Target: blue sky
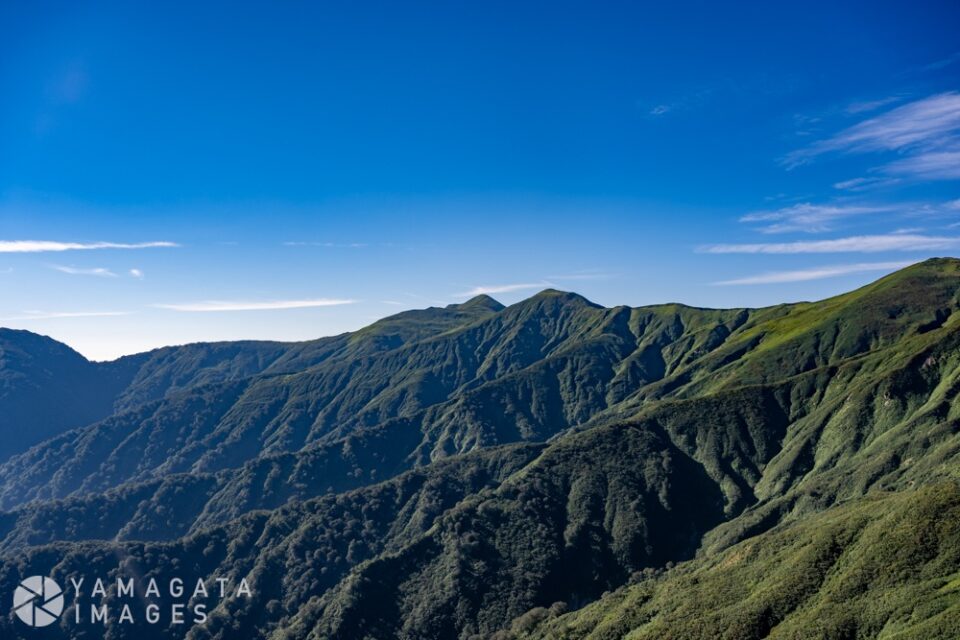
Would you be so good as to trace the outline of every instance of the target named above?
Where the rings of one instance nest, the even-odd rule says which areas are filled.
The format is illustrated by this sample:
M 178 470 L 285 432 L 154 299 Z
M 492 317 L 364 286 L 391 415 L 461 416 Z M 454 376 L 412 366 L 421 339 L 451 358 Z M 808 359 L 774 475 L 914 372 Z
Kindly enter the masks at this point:
M 60 338 L 91 358 L 104 359 L 165 344 L 237 338 L 306 339 L 353 329 L 400 310 L 462 301 L 481 291 L 512 303 L 549 286 L 576 291 L 607 305 L 677 301 L 700 306 L 758 306 L 827 296 L 856 287 L 912 261 L 960 252 L 960 4 L 917 1 L 825 3 L 462 3 L 115 3 L 4 3 L 0 18 L 0 323 Z

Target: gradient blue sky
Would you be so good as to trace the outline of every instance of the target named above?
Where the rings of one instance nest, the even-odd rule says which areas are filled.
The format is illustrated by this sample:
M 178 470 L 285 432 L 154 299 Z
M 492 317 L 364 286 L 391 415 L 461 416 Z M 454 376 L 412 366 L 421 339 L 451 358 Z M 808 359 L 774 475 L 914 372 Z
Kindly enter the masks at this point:
M 509 304 L 548 286 L 577 291 L 604 305 L 677 301 L 700 306 L 753 306 L 827 297 L 926 256 L 960 254 L 960 3 L 914 2 L 798 3 L 403 2 L 285 3 L 3 3 L 0 12 L 0 324 L 48 334 L 99 360 L 175 342 L 239 338 L 306 339 L 353 329 L 401 309 L 459 302 L 483 290 Z

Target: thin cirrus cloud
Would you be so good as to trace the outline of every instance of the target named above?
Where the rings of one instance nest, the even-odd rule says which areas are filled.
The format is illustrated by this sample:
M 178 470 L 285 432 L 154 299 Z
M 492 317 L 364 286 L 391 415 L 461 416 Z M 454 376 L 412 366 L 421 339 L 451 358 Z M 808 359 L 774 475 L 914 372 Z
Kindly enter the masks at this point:
M 67 266 L 55 265 L 51 265 L 50 268 L 65 274 L 74 275 L 81 275 L 101 277 L 108 277 L 112 278 L 117 277 L 117 274 L 105 268 L 78 268 Z
M 24 311 L 23 315 L 10 317 L 0 318 L 3 321 L 24 321 L 53 319 L 74 318 L 93 318 L 131 315 L 133 312 L 125 311 L 77 311 L 57 312 L 35 311 Z
M 867 205 L 822 205 L 807 203 L 801 203 L 774 210 L 754 212 L 741 217 L 739 221 L 750 223 L 765 223 L 759 230 L 764 233 L 772 234 L 798 231 L 810 233 L 822 232 L 831 230 L 837 220 L 849 217 L 886 212 L 893 209 L 889 206 Z
M 454 295 L 457 297 L 471 297 L 481 295 L 504 293 L 535 289 L 548 288 L 552 286 L 550 282 L 542 281 L 534 283 L 522 283 L 495 285 L 483 285 L 474 287 L 467 291 Z
M 164 248 L 180 246 L 176 243 L 164 241 L 133 243 L 97 242 L 89 243 L 62 242 L 54 241 L 30 240 L 0 240 L 0 253 L 24 253 L 59 252 L 77 250 L 124 249 Z
M 960 139 L 960 92 L 947 92 L 917 100 L 895 108 L 843 130 L 831 137 L 790 153 L 783 158 L 783 165 L 791 168 L 807 163 L 820 155 L 835 152 L 855 153 L 889 151 L 897 151 L 909 154 L 928 153 L 955 146 Z M 884 168 L 886 172 L 898 173 L 898 164 Z
M 369 244 L 356 242 L 346 243 L 322 242 L 294 241 L 283 242 L 283 246 L 306 246 L 330 248 L 364 248 L 369 246 Z
M 357 300 L 347 299 L 339 299 L 322 298 L 318 299 L 285 300 L 273 301 L 206 301 L 190 303 L 172 304 L 158 304 L 152 305 L 156 308 L 185 312 L 218 312 L 241 311 L 282 310 L 335 306 L 353 304 Z
M 942 69 L 960 61 L 960 50 L 946 57 L 921 67 L 923 71 L 932 71 Z
M 547 276 L 547 280 L 551 281 L 556 280 L 582 281 L 597 280 L 605 280 L 615 277 L 614 274 L 608 273 L 603 271 L 590 269 L 559 275 L 551 275 Z
M 915 261 L 896 261 L 892 262 L 863 263 L 823 266 L 796 270 L 771 272 L 740 278 L 715 282 L 714 285 L 726 286 L 777 284 L 799 282 L 823 279 L 858 273 L 882 271 L 894 271 L 915 264 Z
M 869 101 L 856 102 L 848 105 L 845 111 L 850 114 L 859 114 L 874 111 L 888 105 L 892 104 L 901 100 L 901 96 L 890 96 L 885 98 Z
M 901 179 L 890 177 L 883 178 L 870 176 L 872 177 L 861 177 L 840 181 L 833 184 L 834 189 L 855 192 L 866 191 L 872 189 L 898 184 Z
M 907 233 L 893 233 L 881 235 L 867 235 L 827 240 L 774 243 L 722 244 L 704 245 L 696 250 L 701 253 L 720 254 L 803 254 L 826 253 L 869 253 L 887 251 L 938 250 L 954 248 L 960 245 L 960 238 L 954 237 L 933 236 Z
M 945 180 L 960 179 L 960 142 L 957 149 L 953 149 L 925 152 L 898 160 L 888 164 L 883 169 L 883 173 L 907 176 L 926 180 Z

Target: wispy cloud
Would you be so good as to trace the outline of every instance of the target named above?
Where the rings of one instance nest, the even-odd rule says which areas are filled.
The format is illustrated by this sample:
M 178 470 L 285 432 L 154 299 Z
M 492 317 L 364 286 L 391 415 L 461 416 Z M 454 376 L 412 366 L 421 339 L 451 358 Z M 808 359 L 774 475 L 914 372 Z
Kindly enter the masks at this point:
M 925 71 L 935 71 L 944 68 L 960 61 L 960 52 L 956 52 L 947 57 L 928 64 L 921 68 Z
M 916 234 L 921 233 L 925 231 L 925 229 L 921 227 L 909 227 L 905 228 L 898 228 L 890 233 L 897 234 Z
M 841 253 L 845 252 L 858 253 L 868 253 L 885 251 L 938 250 L 954 248 L 960 245 L 960 237 L 947 237 L 893 233 L 884 235 L 868 235 L 817 241 L 801 241 L 781 243 L 723 244 L 706 245 L 698 248 L 698 252 L 716 254 L 786 254 Z
M 559 280 L 579 281 L 600 280 L 604 280 L 614 277 L 614 274 L 609 273 L 598 270 L 585 270 L 564 274 L 547 276 L 548 281 Z
M 50 265 L 50 268 L 60 272 L 72 275 L 82 275 L 102 277 L 117 277 L 117 274 L 105 268 L 77 268 L 68 266 L 54 265 Z
M 35 311 L 23 311 L 24 315 L 0 318 L 0 321 L 23 321 L 52 319 L 106 317 L 131 315 L 133 312 L 125 311 L 77 311 L 57 312 Z
M 239 311 L 278 310 L 335 306 L 353 304 L 357 300 L 347 299 L 339 299 L 322 298 L 318 299 L 287 300 L 271 301 L 204 301 L 191 303 L 169 304 L 155 304 L 154 307 L 164 309 L 186 312 L 216 312 Z
M 863 272 L 892 271 L 903 268 L 915 263 L 915 261 L 863 263 L 823 266 L 797 270 L 772 272 L 730 280 L 720 281 L 712 284 L 723 286 L 742 285 L 754 285 L 786 283 L 816 280 Z
M 838 182 L 833 185 L 835 189 L 854 192 L 866 191 L 871 189 L 894 185 L 900 182 L 898 178 L 887 177 L 883 178 L 870 176 L 872 177 L 860 177 Z
M 144 273 L 141 269 L 133 268 L 128 272 L 131 277 L 138 279 L 144 279 Z
M 960 146 L 956 149 L 925 152 L 887 164 L 883 169 L 884 173 L 908 176 L 928 180 L 939 180 L 960 179 Z
M 98 242 L 90 243 L 82 243 L 34 240 L 0 240 L 0 253 L 21 253 L 58 252 L 76 250 L 123 249 L 137 249 L 167 247 L 178 247 L 176 243 L 163 241 L 155 242 L 131 243 Z
M 805 148 L 789 153 L 782 162 L 791 168 L 808 162 L 818 156 L 831 152 L 926 151 L 935 150 L 954 141 L 960 129 L 960 92 L 946 92 L 911 102 L 859 123 L 842 131 L 831 137 L 817 142 Z
M 660 116 L 665 114 L 671 111 L 671 105 L 661 104 L 655 106 L 649 111 L 650 115 L 656 116 Z
M 455 294 L 456 297 L 470 297 L 480 295 L 512 292 L 535 289 L 549 288 L 553 284 L 544 281 L 533 283 L 524 283 L 477 286 L 463 293 Z
M 368 247 L 370 243 L 361 243 L 357 242 L 347 243 L 321 242 L 293 241 L 283 242 L 283 246 L 308 246 L 330 248 L 361 248 Z
M 888 105 L 892 104 L 901 100 L 901 96 L 892 96 L 884 98 L 870 101 L 857 102 L 848 105 L 845 111 L 850 114 L 859 114 L 874 111 Z
M 799 231 L 811 233 L 829 231 L 838 219 L 867 214 L 879 213 L 892 210 L 891 206 L 867 205 L 842 205 L 812 204 L 808 202 L 772 210 L 754 212 L 739 218 L 743 222 L 752 223 L 756 222 L 767 223 L 759 229 L 764 233 L 779 233 Z

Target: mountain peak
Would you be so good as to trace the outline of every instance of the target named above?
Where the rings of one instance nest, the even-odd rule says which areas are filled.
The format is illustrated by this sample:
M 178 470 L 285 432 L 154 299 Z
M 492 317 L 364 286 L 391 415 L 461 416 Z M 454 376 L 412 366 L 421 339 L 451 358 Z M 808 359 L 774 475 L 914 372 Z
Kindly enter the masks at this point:
M 944 271 L 955 271 L 960 269 L 960 259 L 952 257 L 932 257 L 904 268 L 903 271 L 907 271 L 919 268 L 926 268 Z
M 877 292 L 895 290 L 906 299 L 898 302 L 913 301 L 918 308 L 930 306 L 936 296 L 931 293 L 931 289 L 939 290 L 944 288 L 951 296 L 957 285 L 957 279 L 960 274 L 960 259 L 949 257 L 934 257 L 905 267 L 891 273 L 863 287 L 860 291 Z
M 584 305 L 596 308 L 601 308 L 601 305 L 596 304 L 579 294 L 572 292 L 563 291 L 551 288 L 547 288 L 532 296 L 529 300 L 537 301 L 556 300 L 565 303 L 571 303 Z
M 485 294 L 480 294 L 470 299 L 463 303 L 449 306 L 463 309 L 475 309 L 479 308 L 488 309 L 495 312 L 499 312 L 505 308 L 504 305 L 490 296 Z

